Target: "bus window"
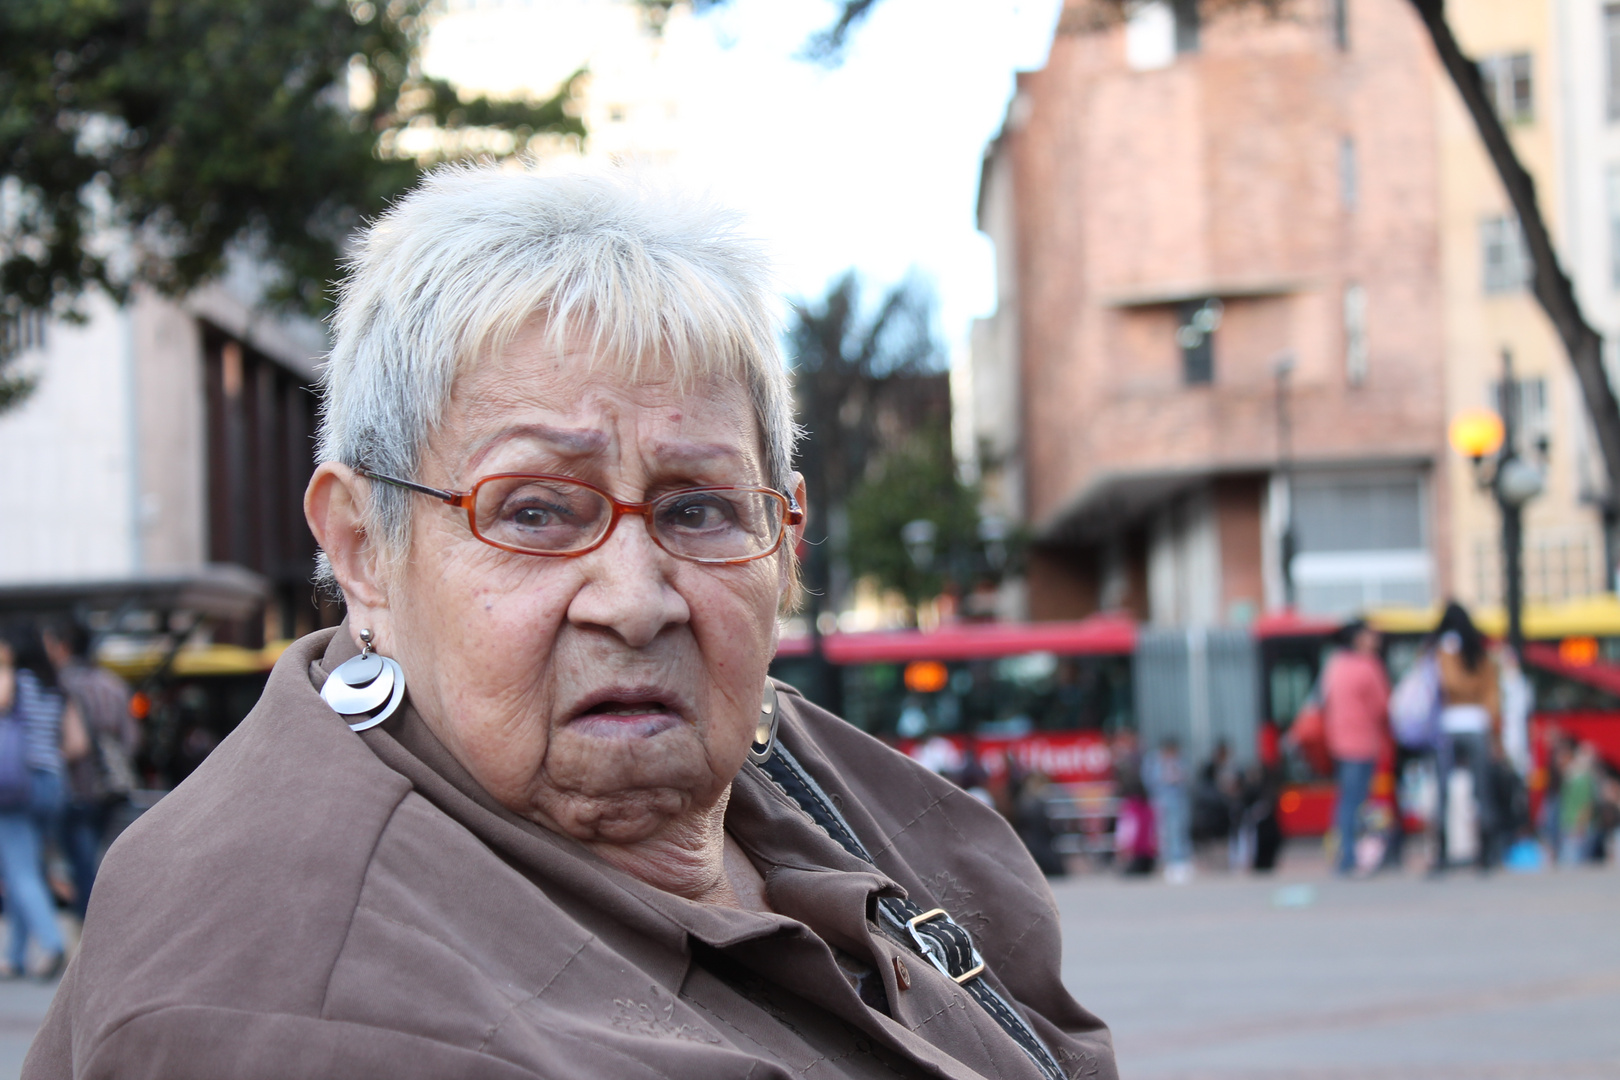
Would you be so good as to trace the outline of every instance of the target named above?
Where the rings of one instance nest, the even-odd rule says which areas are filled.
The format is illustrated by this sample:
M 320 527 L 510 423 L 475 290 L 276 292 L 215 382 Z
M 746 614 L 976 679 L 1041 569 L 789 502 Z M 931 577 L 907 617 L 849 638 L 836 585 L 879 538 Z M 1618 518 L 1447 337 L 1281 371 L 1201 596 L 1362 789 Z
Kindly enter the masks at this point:
M 1133 726 L 1129 657 L 1107 656 L 1064 657 L 1046 651 L 993 659 L 850 664 L 842 668 L 845 717 L 857 727 L 884 738 L 913 739 L 972 732 L 985 737 L 1017 737 L 1048 731 L 1111 731 Z
M 1297 655 L 1292 653 L 1278 656 L 1268 665 L 1269 719 L 1282 731 L 1286 731 L 1304 706 L 1316 682 L 1320 664 L 1312 649 L 1312 655 Z

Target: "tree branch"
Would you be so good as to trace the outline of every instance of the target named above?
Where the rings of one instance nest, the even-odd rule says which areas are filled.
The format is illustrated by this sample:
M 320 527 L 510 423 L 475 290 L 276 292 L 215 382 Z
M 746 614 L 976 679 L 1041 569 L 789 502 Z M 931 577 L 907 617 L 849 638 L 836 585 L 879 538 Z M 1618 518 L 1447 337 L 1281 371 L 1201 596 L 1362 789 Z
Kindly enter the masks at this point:
M 1446 20 L 1444 0 L 1410 0 L 1429 33 L 1437 53 L 1470 114 L 1519 219 L 1534 267 L 1534 295 L 1559 334 L 1575 370 L 1605 464 L 1611 502 L 1620 478 L 1620 408 L 1602 363 L 1602 336 L 1585 320 L 1571 281 L 1563 269 L 1540 210 L 1534 180 L 1520 162 L 1500 118 L 1487 95 L 1477 65 L 1462 52 Z

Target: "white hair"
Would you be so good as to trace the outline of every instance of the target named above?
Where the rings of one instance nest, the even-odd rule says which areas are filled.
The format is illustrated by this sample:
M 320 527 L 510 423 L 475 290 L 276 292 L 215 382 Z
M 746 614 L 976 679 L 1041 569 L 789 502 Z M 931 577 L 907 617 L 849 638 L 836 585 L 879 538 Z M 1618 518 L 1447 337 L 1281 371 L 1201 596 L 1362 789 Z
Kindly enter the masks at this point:
M 413 480 L 429 434 L 445 412 L 457 375 L 505 346 L 531 318 L 540 317 L 559 353 L 570 340 L 588 339 L 594 362 L 613 362 L 631 379 L 663 375 L 687 387 L 708 376 L 735 377 L 749 387 L 770 486 L 791 493 L 791 460 L 797 436 L 787 375 L 779 349 L 766 261 L 757 245 L 739 235 L 737 215 L 644 173 L 620 170 L 552 175 L 486 166 L 440 167 L 360 235 L 333 317 L 333 347 L 323 371 L 318 458 Z M 373 484 L 367 509 L 369 533 L 388 554 L 403 553 L 409 542 L 412 494 L 388 485 Z M 323 554 L 316 579 L 328 588 L 336 584 Z

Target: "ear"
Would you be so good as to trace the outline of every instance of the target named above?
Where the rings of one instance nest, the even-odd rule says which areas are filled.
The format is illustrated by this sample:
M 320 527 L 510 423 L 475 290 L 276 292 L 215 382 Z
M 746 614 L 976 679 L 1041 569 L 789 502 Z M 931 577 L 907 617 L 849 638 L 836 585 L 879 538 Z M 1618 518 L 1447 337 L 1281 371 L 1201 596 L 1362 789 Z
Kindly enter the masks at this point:
M 788 548 L 787 557 L 778 560 L 781 571 L 780 607 L 782 615 L 788 614 L 797 608 L 802 598 L 801 564 L 797 553 L 803 541 L 808 515 L 806 499 L 807 491 L 803 476 L 795 471 L 791 478 L 793 499 L 803 512 L 799 523 L 790 527 L 783 544 Z
M 377 626 L 386 616 L 388 605 L 381 555 L 368 533 L 366 512 L 370 500 L 369 482 L 341 463 L 325 462 L 317 468 L 305 492 L 304 507 L 307 521 L 317 541 L 329 561 L 338 584 L 342 587 L 352 626 Z
M 794 500 L 803 512 L 799 523 L 791 527 L 788 539 L 796 550 L 802 542 L 808 519 L 807 488 L 802 474 L 794 472 L 791 477 Z

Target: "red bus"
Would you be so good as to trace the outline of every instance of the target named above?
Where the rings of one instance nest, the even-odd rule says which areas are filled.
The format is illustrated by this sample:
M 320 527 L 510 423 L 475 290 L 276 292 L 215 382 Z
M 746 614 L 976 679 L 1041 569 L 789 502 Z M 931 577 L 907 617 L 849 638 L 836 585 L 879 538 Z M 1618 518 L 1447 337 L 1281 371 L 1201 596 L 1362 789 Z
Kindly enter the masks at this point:
M 1104 850 L 1098 833 L 1112 810 L 1110 739 L 1120 731 L 1137 731 L 1138 627 L 1126 617 L 1102 615 L 1075 622 L 953 625 L 933 632 L 904 631 L 834 634 L 821 638 L 826 669 L 819 670 L 808 638 L 784 638 L 772 671 L 860 727 L 943 772 L 959 773 L 971 754 L 993 788 L 1011 763 L 1066 785 L 1083 839 L 1081 850 Z M 1532 745 L 1539 747 L 1553 728 L 1593 742 L 1610 764 L 1620 770 L 1620 603 L 1609 597 L 1556 608 L 1532 608 L 1527 614 L 1527 671 L 1535 688 L 1537 709 L 1532 721 Z M 1286 614 L 1260 618 L 1250 629 L 1258 682 L 1257 713 L 1240 734 L 1253 741 L 1285 734 L 1313 690 L 1339 621 Z M 1283 761 L 1286 782 L 1278 804 L 1280 824 L 1287 835 L 1319 835 L 1329 828 L 1334 795 L 1332 781 L 1295 752 Z M 1395 679 L 1406 670 L 1438 613 L 1391 609 L 1368 617 L 1386 634 L 1386 658 Z M 1396 781 L 1386 770 L 1375 783 L 1375 797 L 1392 802 Z M 1487 612 L 1478 620 L 1487 633 L 1500 635 L 1500 616 Z M 1253 757 L 1256 745 L 1237 746 L 1239 757 Z M 1542 780 L 1539 773 L 1530 778 L 1533 794 Z

